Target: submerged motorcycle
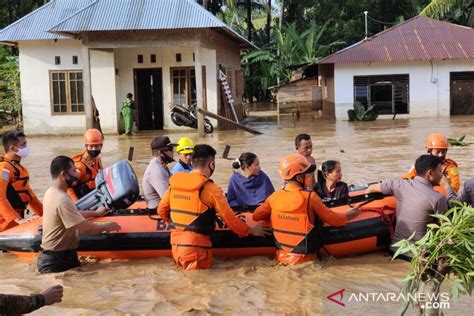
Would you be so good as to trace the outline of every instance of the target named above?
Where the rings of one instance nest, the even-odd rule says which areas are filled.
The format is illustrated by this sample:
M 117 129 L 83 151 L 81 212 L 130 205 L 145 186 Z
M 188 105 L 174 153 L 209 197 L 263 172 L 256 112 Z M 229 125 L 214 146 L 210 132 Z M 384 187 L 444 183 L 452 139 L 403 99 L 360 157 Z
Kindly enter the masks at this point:
M 185 126 L 197 129 L 197 108 L 196 110 L 197 104 L 193 102 L 189 107 L 187 106 L 176 104 L 170 104 L 170 114 L 172 122 L 178 126 Z M 204 117 L 204 127 L 205 133 L 212 133 L 214 128 L 209 119 Z

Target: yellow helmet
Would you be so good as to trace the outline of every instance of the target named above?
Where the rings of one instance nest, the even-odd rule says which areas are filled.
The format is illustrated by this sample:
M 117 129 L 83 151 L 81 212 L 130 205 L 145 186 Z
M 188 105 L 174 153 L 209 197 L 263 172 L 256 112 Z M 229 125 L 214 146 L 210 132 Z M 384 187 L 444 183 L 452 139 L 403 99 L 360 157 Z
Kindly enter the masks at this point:
M 179 154 L 191 154 L 193 153 L 194 145 L 193 141 L 189 138 L 187 137 L 183 137 L 178 140 L 177 144 L 176 152 Z

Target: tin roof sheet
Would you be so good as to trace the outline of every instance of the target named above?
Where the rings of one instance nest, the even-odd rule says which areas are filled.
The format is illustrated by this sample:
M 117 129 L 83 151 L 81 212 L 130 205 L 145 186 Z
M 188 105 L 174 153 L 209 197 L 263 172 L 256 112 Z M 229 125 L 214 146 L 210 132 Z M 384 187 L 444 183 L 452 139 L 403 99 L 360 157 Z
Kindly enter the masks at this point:
M 474 59 L 474 29 L 442 21 L 432 19 L 425 17 L 418 16 L 339 51 L 320 60 L 318 64 L 351 63 L 390 62 L 413 61 L 459 59 Z

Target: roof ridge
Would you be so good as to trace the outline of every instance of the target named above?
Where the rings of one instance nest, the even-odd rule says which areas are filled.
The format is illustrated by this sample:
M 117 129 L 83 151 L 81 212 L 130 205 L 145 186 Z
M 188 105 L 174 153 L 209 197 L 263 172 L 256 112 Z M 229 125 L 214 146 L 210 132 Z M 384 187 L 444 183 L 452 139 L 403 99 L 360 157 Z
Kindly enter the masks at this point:
M 50 1 L 33 11 L 27 14 L 9 25 L 4 28 L 0 30 L 0 34 L 16 25 L 37 12 L 44 9 L 45 8 L 50 5 L 56 0 L 52 1 Z
M 93 0 L 90 4 L 85 6 L 84 8 L 80 9 L 69 16 L 65 18 L 48 29 L 47 32 L 57 34 L 52 30 L 69 19 L 84 11 L 94 5 L 98 3 L 101 0 Z

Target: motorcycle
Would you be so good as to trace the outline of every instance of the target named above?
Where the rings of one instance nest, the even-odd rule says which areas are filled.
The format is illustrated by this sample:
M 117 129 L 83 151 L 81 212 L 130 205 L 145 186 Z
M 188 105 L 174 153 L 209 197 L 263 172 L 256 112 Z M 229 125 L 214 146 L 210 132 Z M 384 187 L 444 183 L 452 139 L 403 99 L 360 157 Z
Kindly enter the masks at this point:
M 170 114 L 172 122 L 178 126 L 185 126 L 197 129 L 197 108 L 196 110 L 197 104 L 193 102 L 190 106 L 186 106 L 178 104 L 170 104 Z M 214 128 L 209 119 L 204 117 L 204 127 L 205 133 L 212 133 Z

